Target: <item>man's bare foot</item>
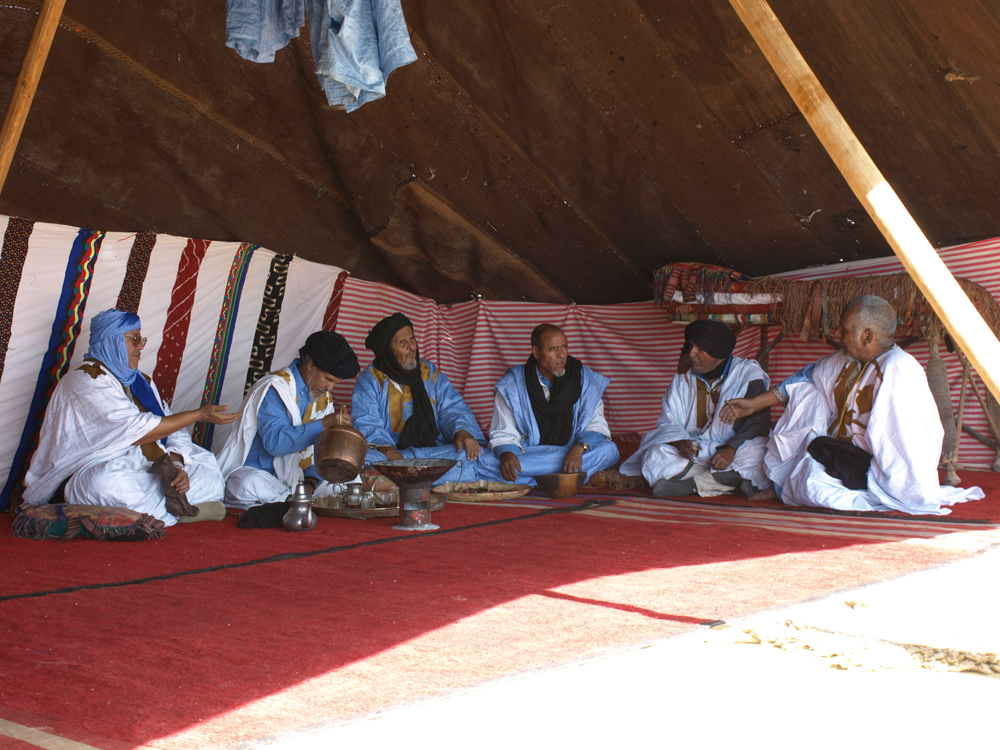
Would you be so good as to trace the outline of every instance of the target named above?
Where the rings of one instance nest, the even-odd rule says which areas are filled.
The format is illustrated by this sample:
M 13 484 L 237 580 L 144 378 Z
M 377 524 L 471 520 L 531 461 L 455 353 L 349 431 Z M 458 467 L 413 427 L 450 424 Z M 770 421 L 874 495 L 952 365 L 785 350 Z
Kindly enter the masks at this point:
M 754 501 L 761 500 L 780 500 L 772 486 L 751 496 L 749 499 Z

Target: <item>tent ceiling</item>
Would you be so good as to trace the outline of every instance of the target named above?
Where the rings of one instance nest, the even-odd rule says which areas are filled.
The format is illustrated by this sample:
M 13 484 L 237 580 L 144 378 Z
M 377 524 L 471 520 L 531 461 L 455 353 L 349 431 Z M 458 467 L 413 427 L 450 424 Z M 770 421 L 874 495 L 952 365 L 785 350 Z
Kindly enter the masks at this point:
M 419 60 L 390 76 L 387 97 L 350 115 L 327 106 L 316 80 L 305 33 L 266 66 L 245 61 L 224 46 L 224 2 L 122 3 L 116 0 L 69 0 L 0 201 L 0 212 L 40 220 L 112 230 L 150 229 L 175 235 L 256 242 L 270 249 L 341 266 L 361 278 L 385 281 L 443 302 L 465 300 L 475 291 L 489 298 L 554 302 L 607 303 L 647 299 L 653 269 L 674 261 L 716 262 L 754 275 L 892 253 L 725 0 L 462 0 L 402 0 Z M 941 246 L 1000 234 L 1000 95 L 1000 4 L 992 0 L 897 0 L 879 3 L 773 0 L 771 5 L 853 129 L 933 244 Z M 14 0 L 0 7 L 0 106 L 8 102 L 37 17 L 36 0 Z

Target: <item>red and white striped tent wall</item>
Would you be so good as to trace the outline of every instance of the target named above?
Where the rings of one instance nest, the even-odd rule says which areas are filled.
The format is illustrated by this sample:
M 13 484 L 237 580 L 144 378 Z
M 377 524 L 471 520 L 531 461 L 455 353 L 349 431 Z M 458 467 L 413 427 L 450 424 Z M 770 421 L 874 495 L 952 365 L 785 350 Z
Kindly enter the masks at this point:
M 571 353 L 592 368 L 612 378 L 605 399 L 606 412 L 613 434 L 642 433 L 654 426 L 662 397 L 676 369 L 684 330 L 653 302 L 603 306 L 539 304 L 480 300 L 446 306 L 386 285 L 351 278 L 347 279 L 336 329 L 347 337 L 365 366 L 373 357 L 364 347 L 365 335 L 378 320 L 396 311 L 404 312 L 414 323 L 422 355 L 441 366 L 466 400 L 485 432 L 491 418 L 495 384 L 508 366 L 523 363 L 530 352 L 530 330 L 542 321 L 559 325 L 568 336 Z M 982 285 L 1000 298 L 1000 238 L 940 250 L 939 254 L 953 273 Z M 828 345 L 803 342 L 787 336 L 770 354 L 770 376 L 775 383 L 832 350 Z M 789 278 L 805 280 L 897 273 L 904 269 L 894 257 L 817 267 L 782 275 Z M 996 454 L 968 435 L 962 435 L 960 462 L 966 466 L 990 467 Z M 970 397 L 966 403 L 965 423 L 985 435 L 991 434 L 980 405 Z M 736 354 L 751 358 L 759 348 L 759 329 L 749 327 L 739 338 Z M 956 355 L 944 353 L 956 413 L 961 369 Z M 907 349 L 925 366 L 929 356 L 927 342 L 919 341 Z M 334 396 L 349 402 L 352 383 L 341 384 Z M 777 327 L 771 329 L 771 341 L 778 333 Z M 976 378 L 982 393 L 985 386 Z

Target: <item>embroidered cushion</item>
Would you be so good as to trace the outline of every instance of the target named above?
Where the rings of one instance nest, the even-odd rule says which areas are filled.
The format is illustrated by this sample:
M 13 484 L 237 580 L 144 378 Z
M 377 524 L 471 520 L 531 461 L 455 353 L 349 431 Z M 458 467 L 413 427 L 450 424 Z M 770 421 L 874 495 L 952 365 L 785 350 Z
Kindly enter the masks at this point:
M 162 538 L 166 535 L 164 522 L 145 514 L 119 507 L 75 505 L 69 504 L 52 504 L 33 506 L 23 504 L 18 507 L 12 530 L 12 536 L 35 539 L 69 539 L 77 536 L 105 541 L 137 541 Z

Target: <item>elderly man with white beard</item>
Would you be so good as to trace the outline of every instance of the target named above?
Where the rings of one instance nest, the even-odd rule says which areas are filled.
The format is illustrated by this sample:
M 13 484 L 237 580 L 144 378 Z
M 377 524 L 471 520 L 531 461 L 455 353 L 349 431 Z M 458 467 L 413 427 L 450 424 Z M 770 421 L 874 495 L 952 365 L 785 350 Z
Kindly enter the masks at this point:
M 787 505 L 815 506 L 850 511 L 899 511 L 911 514 L 947 514 L 949 505 L 985 497 L 978 487 L 966 489 L 939 486 L 937 469 L 943 441 L 943 427 L 923 369 L 915 359 L 893 343 L 897 317 L 890 304 L 878 296 L 866 295 L 853 299 L 843 310 L 836 333 L 843 348 L 794 374 L 759 397 L 728 400 L 721 410 L 722 419 L 733 421 L 782 402 L 787 406 L 768 443 L 763 466 L 774 487 L 754 497 L 780 499 Z
M 398 311 L 372 327 L 364 345 L 375 354 L 374 360 L 358 377 L 352 396 L 352 425 L 364 435 L 369 445 L 366 462 L 411 458 L 452 459 L 457 461 L 456 465 L 436 481 L 435 485 L 450 481 L 476 481 L 479 477 L 479 460 L 485 438 L 471 411 L 442 370 L 433 363 L 420 357 L 412 322 Z

